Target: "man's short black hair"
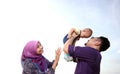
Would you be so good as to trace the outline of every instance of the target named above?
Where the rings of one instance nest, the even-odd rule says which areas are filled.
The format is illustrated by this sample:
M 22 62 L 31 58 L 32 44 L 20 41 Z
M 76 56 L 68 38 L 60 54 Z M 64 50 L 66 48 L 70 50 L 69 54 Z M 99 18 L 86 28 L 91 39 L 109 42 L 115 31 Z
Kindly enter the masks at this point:
M 100 48 L 100 52 L 103 51 L 107 50 L 110 46 L 110 40 L 109 42 L 108 38 L 101 36 L 99 37 L 102 43 L 101 44 Z

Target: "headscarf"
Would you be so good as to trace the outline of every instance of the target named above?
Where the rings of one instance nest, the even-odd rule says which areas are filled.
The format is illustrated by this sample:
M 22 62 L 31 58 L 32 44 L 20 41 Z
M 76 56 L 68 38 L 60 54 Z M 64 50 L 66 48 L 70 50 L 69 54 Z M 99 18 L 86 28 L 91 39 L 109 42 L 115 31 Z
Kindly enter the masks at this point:
M 43 54 L 39 55 L 36 53 L 38 43 L 40 42 L 38 41 L 31 40 L 33 41 L 29 41 L 25 46 L 22 53 L 21 61 L 25 62 L 23 61 L 26 59 L 32 59 L 32 62 L 37 63 L 39 68 L 40 68 L 43 73 L 47 68 L 46 59 L 41 55 Z

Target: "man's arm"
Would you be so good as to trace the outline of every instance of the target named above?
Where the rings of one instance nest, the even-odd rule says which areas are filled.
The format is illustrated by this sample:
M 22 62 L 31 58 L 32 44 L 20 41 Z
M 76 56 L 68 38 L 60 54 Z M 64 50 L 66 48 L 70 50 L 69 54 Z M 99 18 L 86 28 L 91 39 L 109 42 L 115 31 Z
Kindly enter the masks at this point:
M 68 49 L 69 45 L 75 45 L 75 44 L 77 40 L 75 39 L 79 36 L 78 35 L 77 36 L 74 32 L 71 37 L 68 39 L 64 45 L 63 50 L 65 53 L 68 53 Z

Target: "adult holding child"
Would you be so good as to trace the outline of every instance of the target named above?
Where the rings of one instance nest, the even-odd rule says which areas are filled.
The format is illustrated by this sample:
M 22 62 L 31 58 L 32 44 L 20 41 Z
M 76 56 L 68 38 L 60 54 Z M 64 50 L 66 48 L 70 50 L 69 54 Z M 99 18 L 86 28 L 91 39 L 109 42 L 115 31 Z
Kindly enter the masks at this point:
M 73 57 L 73 61 L 77 63 L 76 69 L 74 74 L 100 74 L 100 65 L 102 56 L 101 56 L 100 52 L 105 51 L 110 47 L 110 43 L 108 39 L 109 38 L 107 38 L 103 36 L 97 37 L 93 37 L 91 38 L 86 42 L 84 47 L 79 46 L 75 46 L 75 44 L 79 37 L 76 33 L 73 33 L 71 37 L 66 41 L 63 48 L 64 52 L 68 54 Z
M 71 36 L 72 38 L 72 34 L 75 33 L 77 36 L 78 34 L 78 39 L 81 38 L 89 38 L 92 34 L 92 29 L 90 28 L 86 28 L 79 30 L 81 29 L 71 28 L 69 32 L 67 32 L 69 33 L 65 35 L 63 39 L 63 43 L 65 43 Z M 73 56 L 72 58 L 69 54 L 65 53 L 64 54 L 64 58 L 67 62 L 72 61 L 73 61 Z

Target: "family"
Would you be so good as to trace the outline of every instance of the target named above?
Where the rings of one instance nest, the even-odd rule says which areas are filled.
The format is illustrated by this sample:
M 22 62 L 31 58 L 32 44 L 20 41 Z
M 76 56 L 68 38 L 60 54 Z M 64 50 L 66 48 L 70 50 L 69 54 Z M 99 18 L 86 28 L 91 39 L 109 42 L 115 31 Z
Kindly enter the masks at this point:
M 108 38 L 107 38 L 103 36 L 96 37 L 92 37 L 91 38 L 92 32 L 93 31 L 89 28 L 85 28 L 81 30 L 79 30 L 75 28 L 71 28 L 68 34 L 67 33 L 63 39 L 64 46 L 63 47 L 64 54 L 64 58 L 67 62 L 71 62 L 72 61 L 76 63 L 77 63 L 76 68 L 74 74 L 100 74 L 100 69 L 101 57 L 102 59 L 101 53 L 102 51 L 106 51 L 110 46 L 110 42 L 109 42 Z M 34 40 L 32 40 L 28 42 L 24 47 L 21 58 L 21 62 L 23 70 L 22 74 L 55 74 L 56 67 L 57 67 L 62 50 L 59 46 L 55 52 L 55 57 L 53 61 L 50 61 L 45 57 L 41 54 L 44 52 L 43 47 L 40 41 Z M 91 37 L 87 42 L 86 41 L 85 46 L 76 46 L 76 41 L 79 41 L 81 37 L 82 38 L 88 38 Z

